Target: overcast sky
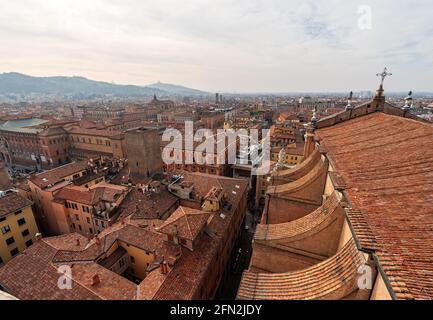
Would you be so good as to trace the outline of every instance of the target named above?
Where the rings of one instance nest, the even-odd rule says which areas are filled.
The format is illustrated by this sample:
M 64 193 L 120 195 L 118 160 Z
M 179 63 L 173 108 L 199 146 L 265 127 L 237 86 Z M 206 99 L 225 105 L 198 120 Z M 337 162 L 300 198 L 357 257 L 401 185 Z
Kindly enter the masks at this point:
M 78 75 L 97 80 L 126 84 L 144 85 L 158 81 L 179 84 L 210 91 L 237 92 L 328 91 L 375 90 L 379 81 L 375 75 L 386 65 L 394 75 L 385 83 L 385 90 L 408 91 L 433 90 L 433 0 L 381 0 L 371 1 L 317 0 L 311 1 L 299 0 L 198 0 L 194 1 L 182 0 L 0 0 L 0 73 L 14 71 L 39 76 L 62 75 Z M 365 5 L 370 6 L 372 15 L 371 29 L 366 28 L 368 21 Z

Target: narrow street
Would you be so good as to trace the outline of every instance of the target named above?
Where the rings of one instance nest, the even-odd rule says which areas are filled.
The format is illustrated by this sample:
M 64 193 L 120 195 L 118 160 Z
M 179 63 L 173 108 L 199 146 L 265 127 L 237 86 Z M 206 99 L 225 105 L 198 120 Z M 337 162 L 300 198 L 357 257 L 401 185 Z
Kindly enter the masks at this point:
M 214 299 L 219 300 L 232 300 L 236 298 L 237 291 L 240 283 L 243 271 L 248 268 L 250 262 L 252 250 L 252 242 L 254 234 L 255 226 L 254 220 L 257 219 L 251 212 L 247 211 L 245 219 L 245 225 L 238 240 L 237 244 L 232 251 L 232 255 L 227 268 L 228 275 L 224 277 L 220 286 L 219 295 Z

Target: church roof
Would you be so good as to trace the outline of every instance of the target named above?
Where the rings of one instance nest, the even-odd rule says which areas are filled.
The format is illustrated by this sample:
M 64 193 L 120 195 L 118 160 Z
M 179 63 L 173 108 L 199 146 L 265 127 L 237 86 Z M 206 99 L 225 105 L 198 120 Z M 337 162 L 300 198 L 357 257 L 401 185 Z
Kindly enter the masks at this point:
M 433 125 L 388 104 L 384 103 L 379 112 L 369 111 L 369 103 L 352 110 L 352 115 L 347 119 L 340 119 L 348 116 L 347 112 L 335 116 L 333 120 L 326 119 L 318 122 L 317 137 L 321 147 L 327 149 L 327 157 L 339 175 L 352 207 L 347 214 L 361 248 L 375 251 L 381 265 L 397 298 L 433 299 L 433 210 Z
M 362 255 L 357 249 L 352 239 L 334 256 L 322 262 L 303 270 L 284 273 L 256 273 L 248 271 L 244 272 L 238 292 L 237 299 L 248 300 L 264 300 L 268 299 L 279 300 L 284 300 L 341 299 L 358 289 L 357 283 L 358 275 L 357 270 L 364 262 Z
M 336 193 L 330 195 L 323 205 L 318 208 L 311 213 L 299 219 L 285 223 L 273 224 L 258 224 L 254 236 L 254 241 L 270 241 L 289 238 L 294 240 L 302 238 L 317 230 L 321 229 L 335 219 L 336 210 L 340 202 Z

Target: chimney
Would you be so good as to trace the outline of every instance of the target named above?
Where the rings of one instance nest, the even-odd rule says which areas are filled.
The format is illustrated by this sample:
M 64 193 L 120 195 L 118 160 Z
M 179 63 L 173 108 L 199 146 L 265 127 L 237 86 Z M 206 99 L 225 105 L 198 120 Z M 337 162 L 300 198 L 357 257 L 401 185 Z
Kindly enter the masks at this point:
M 160 266 L 160 270 L 161 274 L 165 274 L 164 264 L 163 261 L 161 261 Z
M 80 246 L 80 240 L 78 237 L 76 240 L 76 245 L 79 246 Z
M 168 266 L 166 261 L 164 259 L 163 266 L 164 274 L 167 274 L 168 272 Z
M 35 238 L 36 238 L 36 242 L 37 241 L 43 240 L 41 239 L 43 238 L 41 233 L 36 233 Z
M 99 246 L 101 243 L 100 239 L 97 235 L 95 238 L 96 240 L 96 244 Z
M 101 281 L 99 276 L 100 275 L 96 274 L 92 277 L 92 281 L 91 285 L 94 286 L 98 285 Z

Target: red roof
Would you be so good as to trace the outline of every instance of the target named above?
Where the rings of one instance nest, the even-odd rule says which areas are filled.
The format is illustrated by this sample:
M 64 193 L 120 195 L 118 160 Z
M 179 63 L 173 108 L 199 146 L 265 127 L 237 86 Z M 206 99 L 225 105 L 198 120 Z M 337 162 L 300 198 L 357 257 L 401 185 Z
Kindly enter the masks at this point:
M 64 178 L 86 170 L 87 166 L 87 161 L 82 161 L 80 162 L 74 162 L 43 172 L 29 179 L 32 182 L 37 185 L 41 188 L 44 188 L 48 186 L 59 182 Z
M 362 246 L 375 250 L 397 298 L 433 299 L 433 132 L 433 124 L 378 112 L 371 114 L 349 120 L 336 125 L 317 130 L 316 134 L 321 138 L 320 144 L 328 150 L 328 156 L 343 180 L 352 205 L 349 217 Z M 369 230 L 364 230 L 367 225 Z
M 159 231 L 163 233 L 173 235 L 177 233 L 179 237 L 191 240 L 194 240 L 205 225 L 207 220 L 209 217 L 209 213 L 181 206 L 159 227 Z

